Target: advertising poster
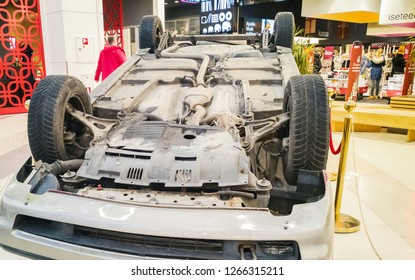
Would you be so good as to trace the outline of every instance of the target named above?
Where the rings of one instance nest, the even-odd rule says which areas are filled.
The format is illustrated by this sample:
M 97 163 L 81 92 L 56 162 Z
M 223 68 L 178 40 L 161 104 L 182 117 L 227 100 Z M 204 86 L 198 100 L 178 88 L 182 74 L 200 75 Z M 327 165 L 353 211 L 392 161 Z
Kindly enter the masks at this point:
M 334 46 L 327 46 L 325 47 L 324 58 L 322 59 L 327 60 L 331 60 L 333 59 L 334 51 Z
M 236 15 L 235 0 L 201 0 L 200 28 L 200 34 L 228 34 L 236 31 Z
M 268 30 L 271 35 L 274 31 L 274 20 L 270 19 L 252 18 L 245 18 L 245 33 L 247 34 L 251 34 L 262 33 L 266 30 Z
M 403 95 L 411 95 L 413 90 L 413 85 L 415 73 L 415 61 L 414 59 L 410 59 L 410 54 L 415 46 L 414 44 L 410 43 L 406 45 L 405 54 L 407 58 L 406 59 L 406 65 L 404 79 L 402 94 Z
M 307 52 L 307 61 L 308 69 L 308 73 L 313 73 L 314 63 L 314 50 L 312 49 Z
M 352 98 L 355 102 L 357 99 L 357 95 L 359 91 L 358 86 L 358 80 L 360 72 L 360 68 L 361 60 L 363 45 L 360 41 L 359 43 L 354 43 L 351 48 L 350 53 L 350 63 L 348 79 L 347 87 L 346 98 L 345 100 L 349 100 L 349 97 L 352 96 Z
M 270 34 L 273 34 L 274 30 L 274 20 L 268 19 L 262 19 L 261 32 L 265 32 L 263 31 L 268 30 Z
M 245 33 L 247 34 L 251 34 L 260 33 L 261 31 L 262 20 L 259 18 L 245 18 Z

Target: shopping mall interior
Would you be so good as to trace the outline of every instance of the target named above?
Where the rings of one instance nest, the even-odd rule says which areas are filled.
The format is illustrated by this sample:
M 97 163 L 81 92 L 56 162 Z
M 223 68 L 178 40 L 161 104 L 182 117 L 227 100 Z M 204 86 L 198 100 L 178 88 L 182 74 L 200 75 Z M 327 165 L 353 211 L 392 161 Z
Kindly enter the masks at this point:
M 52 75 L 70 75 L 79 79 L 90 94 L 108 85 L 94 79 L 98 59 L 108 37 L 115 36 L 117 46 L 123 49 L 128 60 L 140 51 L 140 22 L 145 15 L 158 15 L 165 30 L 176 36 L 263 34 L 267 32 L 271 35 L 275 33 L 276 12 L 288 12 L 293 13 L 296 33 L 294 44 L 307 50 L 307 62 L 304 74 L 318 74 L 325 83 L 330 112 L 330 144 L 325 172 L 332 195 L 332 216 L 339 206 L 340 212 L 355 218 L 359 224 L 356 230 L 334 233 L 332 260 L 415 260 L 415 90 L 413 86 L 415 69 L 415 9 L 413 0 L 353 0 L 345 1 L 319 0 L 230 0 L 226 1 L 184 0 L 57 0 L 52 3 L 45 0 L 22 1 L 6 0 L 0 7 L 0 142 L 0 198 L 18 171 L 31 155 L 31 147 L 28 137 L 28 110 L 33 93 L 45 77 Z M 371 91 L 375 86 L 369 69 L 361 71 L 362 60 L 380 48 L 384 59 L 376 95 Z M 38 258 L 6 246 L 0 246 L 0 260 L 20 260 Z M 401 72 L 397 72 L 393 62 L 398 53 L 404 57 L 405 64 Z M 1 213 L 2 205 L 0 200 L 0 244 L 4 236 Z M 347 104 L 355 106 L 354 110 L 347 111 Z M 346 119 L 352 123 L 350 127 L 344 126 Z M 357 72 L 352 69 L 357 64 Z

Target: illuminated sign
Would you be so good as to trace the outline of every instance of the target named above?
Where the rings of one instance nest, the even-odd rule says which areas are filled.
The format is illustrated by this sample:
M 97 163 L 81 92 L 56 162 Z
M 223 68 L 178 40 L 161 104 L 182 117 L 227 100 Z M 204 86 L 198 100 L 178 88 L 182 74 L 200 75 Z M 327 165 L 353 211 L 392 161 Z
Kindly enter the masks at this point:
M 261 22 L 261 32 L 265 32 L 263 31 L 268 30 L 270 33 L 271 35 L 274 31 L 274 20 L 268 19 L 262 19 Z
M 192 4 L 196 4 L 200 3 L 200 0 L 180 0 L 180 2 L 185 3 Z
M 252 33 L 259 33 L 261 30 L 261 23 L 260 19 L 245 18 L 245 33 L 249 34 Z
M 415 9 L 413 0 L 402 0 L 398 1 L 381 1 L 380 13 L 379 24 L 386 25 L 392 25 L 390 24 L 409 27 L 415 27 Z
M 251 18 L 245 18 L 245 33 L 249 34 L 256 33 L 261 33 L 265 31 L 266 30 L 268 30 L 271 35 L 274 31 L 274 20 L 269 19 Z
M 200 28 L 200 34 L 219 34 L 236 32 L 235 28 L 236 24 L 236 12 L 234 4 L 234 0 L 201 0 Z

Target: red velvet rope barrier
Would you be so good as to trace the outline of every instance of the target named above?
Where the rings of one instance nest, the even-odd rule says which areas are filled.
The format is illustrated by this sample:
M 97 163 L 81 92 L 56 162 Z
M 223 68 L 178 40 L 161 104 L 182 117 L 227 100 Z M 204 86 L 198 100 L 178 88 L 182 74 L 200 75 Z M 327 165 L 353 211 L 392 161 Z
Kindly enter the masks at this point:
M 341 150 L 341 142 L 339 145 L 337 149 L 335 149 L 333 143 L 332 135 L 331 124 L 330 127 L 330 148 L 331 152 L 335 155 L 339 154 Z
M 332 135 L 331 120 L 329 124 L 330 125 L 329 134 L 330 136 L 329 140 L 330 138 L 329 144 L 331 152 L 335 155 L 339 154 L 341 150 L 341 141 L 337 149 L 334 148 L 333 139 L 332 140 Z M 330 119 L 331 117 L 331 105 L 329 109 L 330 111 Z

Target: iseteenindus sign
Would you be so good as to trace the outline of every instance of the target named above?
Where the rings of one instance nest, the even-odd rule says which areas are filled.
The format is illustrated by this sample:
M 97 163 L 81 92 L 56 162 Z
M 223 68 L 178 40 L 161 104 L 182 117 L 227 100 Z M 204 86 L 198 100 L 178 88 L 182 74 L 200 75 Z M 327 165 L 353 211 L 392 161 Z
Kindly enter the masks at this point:
M 380 13 L 379 24 L 386 25 L 394 24 L 402 26 L 415 27 L 415 9 L 414 0 L 382 0 L 381 4 Z

